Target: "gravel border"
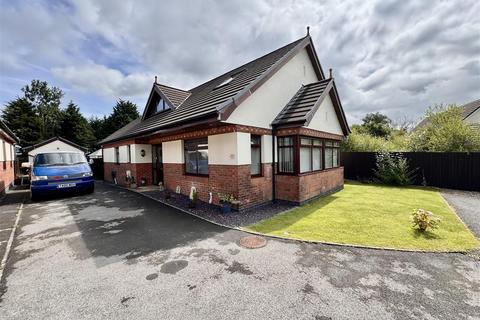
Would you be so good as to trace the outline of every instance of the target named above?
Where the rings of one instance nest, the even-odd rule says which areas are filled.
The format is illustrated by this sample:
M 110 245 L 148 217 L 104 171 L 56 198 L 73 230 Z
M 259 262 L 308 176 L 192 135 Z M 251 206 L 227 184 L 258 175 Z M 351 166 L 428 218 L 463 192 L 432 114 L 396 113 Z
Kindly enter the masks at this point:
M 196 208 L 189 208 L 190 199 L 186 195 L 174 193 L 170 193 L 170 199 L 165 199 L 165 192 L 156 190 L 154 191 L 144 191 L 134 190 L 158 201 L 164 203 L 180 208 L 196 216 L 221 225 L 233 228 L 243 227 L 254 224 L 262 220 L 270 218 L 280 213 L 293 209 L 298 206 L 291 203 L 280 201 L 271 202 L 249 208 L 245 210 L 235 211 L 225 214 L 222 213 L 220 207 L 215 205 L 206 203 L 202 201 L 197 201 Z

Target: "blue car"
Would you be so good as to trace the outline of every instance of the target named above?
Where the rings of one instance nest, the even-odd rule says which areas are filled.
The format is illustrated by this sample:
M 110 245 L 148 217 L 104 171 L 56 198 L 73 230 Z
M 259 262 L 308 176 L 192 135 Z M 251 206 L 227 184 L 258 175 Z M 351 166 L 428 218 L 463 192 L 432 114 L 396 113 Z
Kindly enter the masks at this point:
M 31 196 L 32 200 L 38 199 L 40 196 L 69 191 L 80 191 L 90 193 L 94 192 L 94 181 L 92 171 L 84 154 L 79 152 L 61 152 L 57 151 L 53 152 L 40 153 L 35 156 L 31 172 Z

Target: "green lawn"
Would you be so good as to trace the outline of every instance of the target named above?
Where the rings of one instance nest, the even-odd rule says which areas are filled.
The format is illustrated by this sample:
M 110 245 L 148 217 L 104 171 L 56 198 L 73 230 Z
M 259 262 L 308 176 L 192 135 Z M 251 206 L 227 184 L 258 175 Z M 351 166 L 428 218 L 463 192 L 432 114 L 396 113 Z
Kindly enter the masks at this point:
M 303 206 L 250 226 L 245 229 L 261 233 L 289 238 L 368 246 L 403 249 L 416 249 L 438 251 L 462 251 L 479 247 L 479 242 L 457 217 L 443 199 L 438 191 L 432 188 L 410 187 L 395 187 L 347 182 L 342 190 L 332 195 L 321 198 Z M 411 213 L 414 208 L 421 208 L 431 211 L 442 219 L 439 229 L 422 233 L 413 228 L 411 222 Z

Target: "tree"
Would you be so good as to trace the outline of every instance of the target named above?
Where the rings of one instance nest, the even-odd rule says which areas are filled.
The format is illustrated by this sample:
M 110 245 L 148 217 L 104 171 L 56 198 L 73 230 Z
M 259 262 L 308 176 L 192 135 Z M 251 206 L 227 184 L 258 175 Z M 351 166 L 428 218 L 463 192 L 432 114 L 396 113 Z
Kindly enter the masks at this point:
M 86 147 L 90 147 L 95 144 L 96 139 L 94 135 L 93 131 L 89 123 L 83 116 L 80 112 L 79 108 L 71 101 L 70 102 L 65 109 L 61 111 L 60 131 L 60 136 L 78 144 Z
M 30 86 L 28 85 L 22 88 L 25 99 L 33 105 L 34 109 L 40 120 L 40 131 L 39 129 L 40 140 L 44 140 L 52 137 L 58 134 L 59 125 L 61 113 L 60 112 L 60 105 L 63 94 L 62 90 L 56 87 L 49 87 L 47 81 L 32 80 Z
M 109 135 L 107 132 L 106 124 L 107 120 L 107 117 L 103 116 L 103 118 L 93 117 L 89 119 L 89 123 L 97 140 L 97 142 L 105 138 Z
M 42 140 L 40 134 L 40 120 L 35 112 L 34 106 L 25 98 L 18 98 L 7 103 L 2 113 L 2 117 L 6 124 L 18 137 L 22 145 L 31 145 L 39 142 Z
M 386 138 L 390 136 L 392 129 L 391 120 L 387 116 L 377 112 L 375 113 L 369 113 L 362 119 L 363 123 L 361 126 L 363 132 L 375 137 L 381 137 Z
M 120 99 L 117 103 L 113 108 L 112 114 L 106 119 L 106 124 L 105 132 L 108 135 L 118 130 L 139 117 L 139 113 L 135 104 L 127 100 Z
M 450 152 L 469 152 L 480 151 L 480 132 L 465 122 L 463 120 L 461 108 L 454 105 L 442 106 L 444 105 L 438 105 L 428 109 L 426 113 L 427 121 L 425 125 L 419 128 L 412 134 L 410 146 L 413 151 Z

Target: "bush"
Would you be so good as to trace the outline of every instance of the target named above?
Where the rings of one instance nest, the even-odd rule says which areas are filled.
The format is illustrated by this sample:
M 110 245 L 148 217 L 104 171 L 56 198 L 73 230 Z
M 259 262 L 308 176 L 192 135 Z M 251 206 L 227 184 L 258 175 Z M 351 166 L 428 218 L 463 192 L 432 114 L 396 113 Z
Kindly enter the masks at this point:
M 406 136 L 398 133 L 394 133 L 387 139 L 385 138 L 372 136 L 366 133 L 362 133 L 360 129 L 353 129 L 352 131 L 344 141 L 342 141 L 342 151 L 353 152 L 371 152 L 394 151 L 405 151 L 407 148 L 407 144 L 408 144 Z
M 412 219 L 413 225 L 414 227 L 418 227 L 421 231 L 425 231 L 427 228 L 434 229 L 438 228 L 439 223 L 442 222 L 440 218 L 435 216 L 432 212 L 424 210 L 425 209 L 414 209 L 412 215 Z
M 412 184 L 413 180 L 415 176 L 415 170 L 409 170 L 408 160 L 400 154 L 394 154 L 386 152 L 381 152 L 376 155 L 376 163 L 377 169 L 374 169 L 375 181 L 386 184 L 395 185 L 399 185 L 403 186 Z

